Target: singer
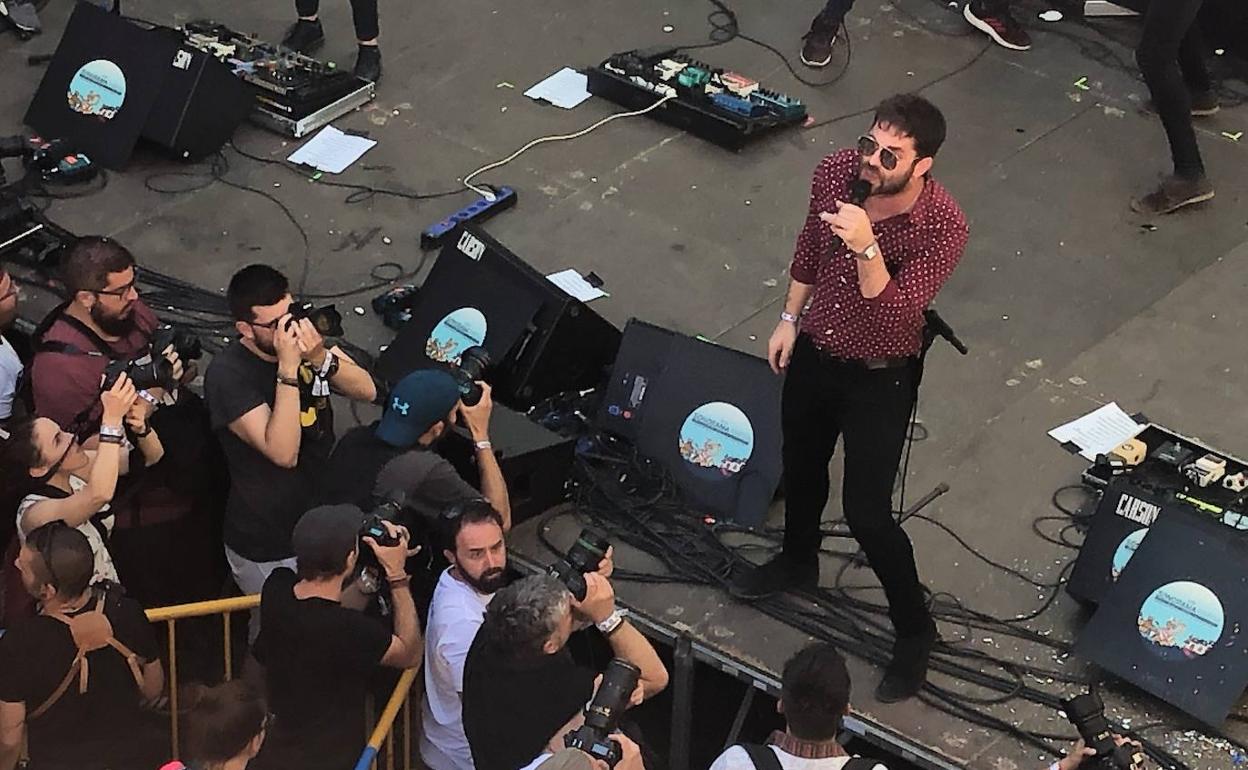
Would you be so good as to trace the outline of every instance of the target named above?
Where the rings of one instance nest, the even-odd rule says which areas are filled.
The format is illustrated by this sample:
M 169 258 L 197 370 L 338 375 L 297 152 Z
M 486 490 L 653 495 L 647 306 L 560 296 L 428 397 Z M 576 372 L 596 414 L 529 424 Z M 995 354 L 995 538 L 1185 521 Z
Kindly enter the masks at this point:
M 957 265 L 969 236 L 965 216 L 948 191 L 930 176 L 935 154 L 946 136 L 946 123 L 939 109 L 918 95 L 896 95 L 879 103 L 869 132 L 858 140 L 858 150 L 842 150 L 825 157 L 814 171 L 809 208 L 790 269 L 791 282 L 779 322 L 768 343 L 768 360 L 776 374 L 787 373 L 781 398 L 786 499 L 785 535 L 781 554 L 737 580 L 738 595 L 748 598 L 818 583 L 821 517 L 829 497 L 829 465 L 839 436 L 845 449 L 842 502 L 845 520 L 885 590 L 896 635 L 892 658 L 875 695 L 885 703 L 913 696 L 925 681 L 928 657 L 938 635 L 920 585 L 911 542 L 892 514 L 892 492 L 914 403 L 924 311 Z

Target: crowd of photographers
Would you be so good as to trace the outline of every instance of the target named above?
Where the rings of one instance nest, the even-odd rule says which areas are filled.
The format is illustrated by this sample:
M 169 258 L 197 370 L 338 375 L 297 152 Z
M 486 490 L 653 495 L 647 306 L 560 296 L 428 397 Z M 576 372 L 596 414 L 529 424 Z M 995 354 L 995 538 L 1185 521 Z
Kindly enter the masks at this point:
M 490 387 L 438 369 L 419 370 L 386 389 L 338 347 L 327 347 L 317 313 L 293 302 L 285 276 L 267 265 L 250 265 L 233 275 L 226 294 L 238 337 L 203 372 L 203 399 L 191 390 L 200 352 L 193 337 L 162 325 L 137 293 L 135 260 L 123 246 L 107 238 L 83 238 L 64 255 L 62 269 L 67 299 L 41 322 L 26 348 L 0 335 L 0 471 L 4 476 L 0 544 L 6 547 L 0 644 L 0 770 L 11 770 L 28 756 L 31 768 L 155 768 L 168 759 L 166 655 L 143 609 L 220 596 L 230 585 L 262 599 L 248 626 L 249 659 L 245 679 L 186 693 L 185 760 L 166 769 L 352 768 L 366 740 L 365 695 L 391 691 L 401 669 L 424 666 L 418 755 L 430 770 L 656 770 L 663 764 L 623 712 L 665 689 L 669 676 L 657 652 L 615 603 L 611 546 L 587 531 L 547 574 L 519 577 L 508 566 L 509 494 L 490 441 Z M 763 746 L 731 746 L 711 770 L 867 770 L 883 766 L 849 756 L 836 739 L 851 695 L 846 665 L 833 647 L 818 643 L 797 653 L 784 668 L 779 708 L 787 724 Z M 474 442 L 480 488 L 470 485 L 433 448 L 458 422 Z M 335 437 L 331 395 L 382 406 L 381 418 Z M 18 295 L 11 276 L 0 270 L 0 332 L 15 318 Z M 1057 767 L 1072 770 L 1089 751 L 1080 746 Z

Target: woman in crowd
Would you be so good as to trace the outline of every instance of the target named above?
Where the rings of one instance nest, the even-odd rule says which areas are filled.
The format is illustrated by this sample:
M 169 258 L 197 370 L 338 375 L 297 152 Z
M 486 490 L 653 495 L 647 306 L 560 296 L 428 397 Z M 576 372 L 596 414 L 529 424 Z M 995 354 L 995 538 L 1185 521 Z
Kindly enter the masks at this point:
M 265 702 L 252 686 L 243 680 L 234 680 L 215 687 L 203 687 L 187 688 L 182 699 L 190 708 L 186 725 L 186 744 L 188 762 L 174 761 L 163 766 L 160 770 L 245 770 L 248 764 L 261 750 L 270 718 Z

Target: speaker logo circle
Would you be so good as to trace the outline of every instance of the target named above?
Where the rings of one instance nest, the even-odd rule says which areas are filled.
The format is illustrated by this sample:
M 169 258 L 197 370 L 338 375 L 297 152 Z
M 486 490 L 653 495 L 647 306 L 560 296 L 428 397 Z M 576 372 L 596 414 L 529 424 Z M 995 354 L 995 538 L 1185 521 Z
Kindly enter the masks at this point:
M 1141 636 L 1149 644 L 1152 651 L 1167 660 L 1193 659 L 1202 656 L 1215 646 L 1223 632 L 1225 619 L 1222 603 L 1209 588 L 1191 581 L 1175 581 L 1162 586 L 1151 593 L 1142 604 L 1138 619 L 1138 629 Z
M 428 357 L 435 362 L 459 365 L 462 352 L 470 347 L 483 345 L 487 330 L 487 322 L 483 313 L 474 307 L 463 307 L 449 313 L 436 325 L 427 341 L 425 352 Z
M 70 108 L 81 114 L 111 120 L 122 107 L 126 96 L 126 79 L 120 68 L 113 62 L 103 59 L 96 59 L 85 64 L 77 70 L 70 82 L 67 97 Z
M 696 476 L 710 480 L 719 480 L 732 477 L 742 470 L 751 456 L 754 445 L 754 432 L 750 420 L 740 408 L 725 402 L 709 402 L 696 408 L 687 416 L 679 432 L 679 452 Z
M 1148 532 L 1148 528 L 1141 528 L 1132 532 L 1125 537 L 1116 549 L 1112 558 L 1111 573 L 1112 579 L 1116 581 Z

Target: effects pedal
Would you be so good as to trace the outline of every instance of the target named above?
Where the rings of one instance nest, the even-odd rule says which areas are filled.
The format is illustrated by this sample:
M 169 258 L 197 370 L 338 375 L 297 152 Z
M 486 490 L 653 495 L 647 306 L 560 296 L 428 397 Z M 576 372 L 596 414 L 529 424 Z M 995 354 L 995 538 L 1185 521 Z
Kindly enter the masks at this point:
M 1222 480 L 1222 486 L 1227 489 L 1236 492 L 1241 492 L 1248 487 L 1248 476 L 1242 471 L 1237 473 L 1225 476 Z
M 424 230 L 421 235 L 421 247 L 426 250 L 435 248 L 443 245 L 447 236 L 460 225 L 470 222 L 478 224 L 515 205 L 517 201 L 517 194 L 512 188 L 505 186 L 490 189 L 494 196 L 494 200 L 488 200 L 483 197 Z
M 1199 487 L 1207 487 L 1216 483 L 1225 475 L 1226 467 L 1226 460 L 1212 454 L 1206 454 L 1182 469 L 1185 475 Z
M 1147 447 L 1141 440 L 1133 438 L 1121 444 L 1109 452 L 1107 456 L 1111 464 L 1126 466 L 1135 466 L 1140 464 L 1144 459 L 1147 453 Z

